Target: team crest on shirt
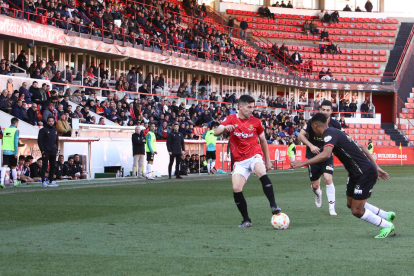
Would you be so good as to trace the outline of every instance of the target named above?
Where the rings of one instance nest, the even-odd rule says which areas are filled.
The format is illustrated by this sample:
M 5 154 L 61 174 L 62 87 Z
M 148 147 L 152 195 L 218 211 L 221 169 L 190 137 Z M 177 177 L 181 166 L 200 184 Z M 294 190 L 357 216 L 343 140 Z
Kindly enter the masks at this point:
M 233 125 L 237 128 L 238 126 L 238 124 Z
M 251 130 L 255 129 L 254 128 L 252 124 L 249 126 L 250 131 Z
M 333 137 L 329 135 L 325 137 L 324 136 L 324 141 L 325 143 L 329 142 L 332 138 Z

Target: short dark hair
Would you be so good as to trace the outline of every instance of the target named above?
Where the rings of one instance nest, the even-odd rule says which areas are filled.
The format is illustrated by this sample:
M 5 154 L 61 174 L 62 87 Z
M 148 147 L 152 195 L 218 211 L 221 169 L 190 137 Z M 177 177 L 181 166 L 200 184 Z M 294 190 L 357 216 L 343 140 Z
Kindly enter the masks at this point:
M 69 157 L 68 160 L 68 161 L 72 159 L 73 160 L 75 159 L 73 157 Z
M 332 109 L 332 102 L 328 100 L 324 100 L 321 104 L 321 108 L 323 106 L 330 106 Z
M 245 94 L 247 95 L 244 95 L 240 96 L 239 101 L 240 104 L 253 103 L 255 102 L 255 100 L 252 96 Z
M 19 158 L 19 162 L 21 160 L 25 160 L 26 159 L 24 155 L 20 155 Z
M 316 113 L 312 118 L 312 123 L 318 122 L 326 124 L 327 122 L 327 117 L 322 113 Z
M 56 119 L 52 116 L 50 116 L 47 118 L 47 122 L 49 119 L 53 119 L 54 122 L 55 120 Z
M 18 118 L 14 117 L 11 119 L 11 125 L 17 124 L 16 123 L 20 120 Z

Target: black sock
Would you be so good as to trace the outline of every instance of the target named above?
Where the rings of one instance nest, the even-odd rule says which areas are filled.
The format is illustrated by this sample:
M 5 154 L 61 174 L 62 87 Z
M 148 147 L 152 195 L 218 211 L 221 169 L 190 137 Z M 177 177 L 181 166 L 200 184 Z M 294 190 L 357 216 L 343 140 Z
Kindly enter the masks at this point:
M 247 204 L 242 192 L 237 192 L 239 193 L 233 192 L 234 200 L 238 209 L 243 217 L 243 221 L 251 221 L 248 215 L 247 206 Z
M 271 207 L 276 207 L 275 197 L 274 195 L 273 186 L 267 174 L 265 175 L 263 175 L 260 179 L 262 186 L 264 192 L 269 201 Z

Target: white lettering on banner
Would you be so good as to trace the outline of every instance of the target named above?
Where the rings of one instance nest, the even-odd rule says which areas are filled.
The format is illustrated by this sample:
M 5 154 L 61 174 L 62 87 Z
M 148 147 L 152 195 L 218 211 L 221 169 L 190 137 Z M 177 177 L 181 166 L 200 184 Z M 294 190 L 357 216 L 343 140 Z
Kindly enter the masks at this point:
M 220 162 L 226 162 L 231 161 L 230 153 L 224 153 L 224 161 L 223 158 L 223 152 L 220 152 Z
M 234 135 L 238 136 L 236 137 L 241 137 L 245 139 L 251 137 L 255 136 L 254 135 L 254 133 L 246 134 L 242 132 L 241 133 L 239 132 L 234 132 Z
M 408 158 L 407 155 L 391 154 L 378 154 L 378 159 L 376 160 L 401 160 L 402 158 L 403 162 L 405 160 L 406 162 Z
M 279 161 L 279 149 L 276 149 L 275 152 L 275 160 L 278 161 Z
M 18 37 L 38 40 L 47 42 L 56 43 L 63 43 L 63 32 L 60 30 L 51 29 L 42 25 L 34 24 L 14 19 L 4 18 L 0 20 L 0 31 L 2 34 L 18 36 Z

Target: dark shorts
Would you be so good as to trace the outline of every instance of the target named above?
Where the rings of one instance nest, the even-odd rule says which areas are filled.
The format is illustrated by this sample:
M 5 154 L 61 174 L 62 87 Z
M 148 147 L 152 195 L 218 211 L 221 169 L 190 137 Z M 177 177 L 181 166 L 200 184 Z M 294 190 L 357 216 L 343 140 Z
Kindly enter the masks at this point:
M 206 151 L 206 160 L 207 160 L 211 159 L 216 160 L 216 151 Z
M 308 166 L 309 176 L 311 181 L 315 181 L 321 178 L 321 176 L 325 173 L 327 173 L 333 175 L 334 169 L 334 165 L 333 167 L 334 162 L 333 161 L 333 157 L 331 157 L 331 158 L 321 163 L 310 165 Z
M 354 178 L 355 177 L 349 177 L 348 179 L 346 191 L 346 196 L 351 197 L 356 200 L 362 200 L 370 198 L 372 191 L 373 188 L 377 181 L 378 177 L 378 173 L 377 168 L 373 167 L 374 168 L 366 172 L 358 177 Z
M 148 161 L 153 161 L 154 159 L 154 154 L 150 152 L 146 152 L 147 160 Z
M 17 165 L 17 158 L 13 155 L 5 155 L 3 154 L 2 160 L 3 166 L 7 165 L 9 167 L 16 167 Z

